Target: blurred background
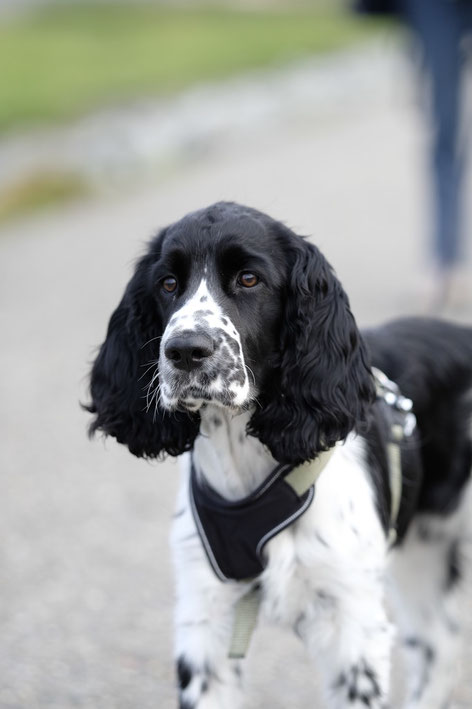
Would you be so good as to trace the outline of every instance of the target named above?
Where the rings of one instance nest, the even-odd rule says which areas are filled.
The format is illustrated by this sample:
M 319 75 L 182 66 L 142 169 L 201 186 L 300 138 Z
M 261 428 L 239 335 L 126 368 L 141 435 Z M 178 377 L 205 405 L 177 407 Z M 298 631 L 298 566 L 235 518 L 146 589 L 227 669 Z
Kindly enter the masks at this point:
M 87 400 L 87 371 L 138 256 L 155 231 L 192 210 L 222 199 L 241 201 L 269 213 L 310 238 L 324 251 L 343 282 L 360 325 L 372 325 L 401 314 L 437 313 L 468 324 L 472 323 L 470 173 L 466 159 L 470 145 L 470 1 L 409 0 L 403 15 L 365 12 L 382 3 L 344 0 L 231 0 L 187 2 L 0 0 L 0 500 L 0 708 L 170 709 L 176 705 L 172 656 L 172 574 L 167 541 L 177 481 L 175 461 L 152 464 L 137 460 L 112 441 L 86 440 L 87 419 L 78 402 Z M 265 627 L 255 640 L 250 661 L 248 707 L 313 707 L 313 669 L 295 639 Z M 464 670 L 458 680 L 454 709 L 472 707 L 471 681 Z M 456 11 L 453 20 L 436 14 L 435 5 Z

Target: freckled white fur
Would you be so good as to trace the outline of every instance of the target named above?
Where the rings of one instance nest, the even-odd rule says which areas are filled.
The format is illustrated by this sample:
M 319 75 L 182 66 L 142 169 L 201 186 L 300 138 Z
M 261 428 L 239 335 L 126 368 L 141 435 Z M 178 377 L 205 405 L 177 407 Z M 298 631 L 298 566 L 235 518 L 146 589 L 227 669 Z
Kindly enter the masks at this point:
M 376 671 L 385 696 L 388 692 L 390 652 L 393 632 L 383 606 L 383 572 L 386 549 L 386 540 L 376 512 L 372 487 L 365 470 L 362 439 L 350 438 L 345 444 L 337 449 L 318 481 L 314 501 L 306 513 L 289 529 L 272 540 L 267 547 L 269 563 L 264 574 L 264 588 L 267 595 L 265 611 L 268 617 L 296 628 L 318 665 L 322 665 L 326 685 L 324 689 L 327 707 L 347 707 L 345 691 L 335 692 L 335 678 L 363 659 Z M 360 676 L 358 688 L 369 679 Z M 379 698 L 371 707 L 383 706 Z
M 276 463 L 270 454 L 257 439 L 246 435 L 246 427 L 250 417 L 248 412 L 239 414 L 210 406 L 201 411 L 200 436 L 196 439 L 194 447 L 194 458 L 197 470 L 216 491 L 227 499 L 233 501 L 244 497 L 254 490 L 275 467 Z M 219 423 L 215 426 L 215 419 Z
M 220 330 L 237 343 L 238 351 L 234 359 L 244 373 L 244 380 L 242 384 L 236 381 L 231 382 L 228 386 L 221 376 L 216 377 L 207 388 L 207 392 L 217 403 L 219 397 L 225 390 L 230 392 L 234 395 L 232 402 L 235 407 L 239 407 L 247 403 L 250 397 L 250 385 L 243 353 L 240 336 L 227 314 L 225 314 L 210 292 L 206 279 L 203 277 L 196 291 L 172 317 L 161 339 L 159 363 L 159 367 L 161 386 L 161 402 L 164 407 L 170 409 L 175 408 L 179 400 L 178 392 L 174 392 L 170 384 L 173 379 L 173 366 L 168 361 L 164 353 L 169 339 L 183 331 L 193 331 L 197 326 L 196 315 L 198 314 L 209 333 L 213 330 Z M 187 396 L 184 400 L 191 410 L 197 409 L 204 403 L 203 399 Z M 233 357 L 227 348 L 227 357 Z M 227 346 L 224 342 L 222 347 Z

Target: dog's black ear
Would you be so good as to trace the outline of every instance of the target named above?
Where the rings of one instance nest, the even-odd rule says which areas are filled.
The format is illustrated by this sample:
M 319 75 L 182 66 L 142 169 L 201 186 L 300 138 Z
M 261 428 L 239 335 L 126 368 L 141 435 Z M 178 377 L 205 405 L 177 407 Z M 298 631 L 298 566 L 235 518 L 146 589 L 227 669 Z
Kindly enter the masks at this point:
M 261 405 L 254 413 L 247 432 L 258 437 L 270 450 L 273 456 L 280 462 L 300 463 L 314 458 L 317 454 L 344 439 L 353 428 L 362 424 L 375 393 L 366 350 L 350 309 L 347 296 L 327 261 L 315 246 L 292 235 L 287 252 L 288 271 L 284 310 L 280 331 L 280 345 L 269 374 L 258 397 Z
M 106 337 L 92 368 L 90 384 L 91 403 L 84 408 L 96 415 L 89 429 L 91 435 L 99 430 L 116 438 L 119 442 L 127 445 L 132 453 L 139 457 L 156 457 L 163 452 L 175 456 L 191 448 L 198 431 L 199 421 L 198 416 L 181 412 L 167 412 L 159 406 L 159 399 L 157 373 L 160 339 L 162 335 L 162 320 L 155 300 L 152 295 L 151 270 L 156 260 L 156 239 L 150 252 L 141 259 L 118 307 L 111 316 Z

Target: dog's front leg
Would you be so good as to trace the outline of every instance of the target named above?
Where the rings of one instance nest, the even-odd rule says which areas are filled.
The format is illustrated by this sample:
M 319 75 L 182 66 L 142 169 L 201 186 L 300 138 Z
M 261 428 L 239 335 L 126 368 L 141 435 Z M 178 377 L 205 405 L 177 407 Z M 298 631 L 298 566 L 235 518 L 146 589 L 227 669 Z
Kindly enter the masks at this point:
M 179 698 L 179 709 L 238 709 L 242 699 L 242 679 L 241 662 L 228 658 L 234 617 L 234 607 L 237 600 L 245 591 L 247 585 L 234 582 L 223 583 L 215 576 L 206 557 L 190 511 L 186 506 L 177 510 L 172 537 L 176 577 L 177 602 L 175 617 L 175 645 Z
M 382 577 L 378 569 L 362 568 L 362 563 L 337 568 L 331 580 L 332 585 L 328 582 L 325 588 L 317 591 L 318 609 L 317 618 L 311 628 L 307 642 L 312 655 L 320 665 L 327 707 L 331 709 L 385 709 L 389 708 L 391 655 L 394 632 L 384 608 L 384 593 Z
M 391 706 L 389 702 L 390 657 L 393 634 L 392 628 L 387 618 L 383 605 L 380 581 L 369 580 L 362 589 L 347 583 L 350 579 L 336 578 L 332 573 L 332 579 L 323 578 L 324 586 L 315 589 L 312 598 L 295 620 L 294 631 L 304 642 L 319 672 L 320 686 L 324 699 L 323 706 L 330 709 L 386 709 Z M 320 569 L 320 578 L 324 569 Z
M 339 622 L 345 626 L 324 656 L 324 666 L 325 694 L 328 706 L 334 709 L 366 709 L 386 709 L 391 706 L 389 702 L 389 675 L 390 667 L 391 633 L 388 621 L 379 608 L 372 608 L 372 619 L 359 619 L 358 625 L 350 618 L 339 618 Z
M 384 606 L 384 576 L 387 542 L 379 518 L 369 479 L 357 462 L 361 457 L 357 440 L 347 444 L 337 452 L 332 464 L 319 479 L 313 504 L 293 527 L 272 540 L 267 545 L 268 565 L 264 574 L 266 606 L 271 616 L 291 625 L 305 643 L 320 675 L 324 696 L 323 706 L 330 709 L 384 709 L 389 706 L 390 655 L 393 638 L 393 628 L 388 620 Z

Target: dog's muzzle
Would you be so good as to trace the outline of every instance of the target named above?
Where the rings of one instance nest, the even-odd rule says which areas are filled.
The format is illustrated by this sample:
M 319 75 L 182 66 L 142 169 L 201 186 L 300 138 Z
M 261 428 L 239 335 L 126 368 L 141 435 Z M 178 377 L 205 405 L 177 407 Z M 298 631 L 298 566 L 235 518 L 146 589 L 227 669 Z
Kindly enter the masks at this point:
M 159 366 L 161 390 L 161 404 L 168 409 L 198 410 L 204 403 L 213 403 L 232 408 L 238 408 L 246 405 L 249 401 L 250 388 L 240 342 L 233 338 L 219 327 L 206 331 L 199 328 L 194 330 L 189 329 L 173 331 L 162 340 Z

